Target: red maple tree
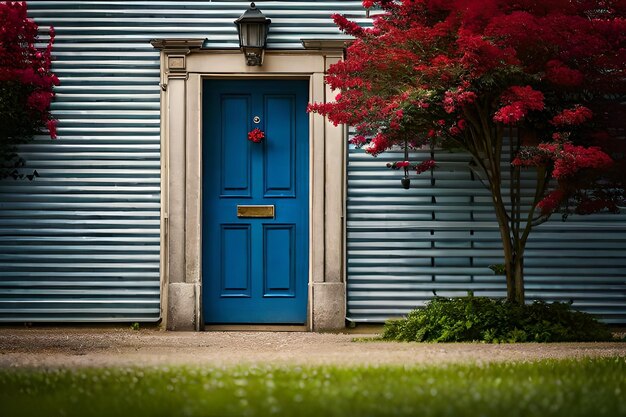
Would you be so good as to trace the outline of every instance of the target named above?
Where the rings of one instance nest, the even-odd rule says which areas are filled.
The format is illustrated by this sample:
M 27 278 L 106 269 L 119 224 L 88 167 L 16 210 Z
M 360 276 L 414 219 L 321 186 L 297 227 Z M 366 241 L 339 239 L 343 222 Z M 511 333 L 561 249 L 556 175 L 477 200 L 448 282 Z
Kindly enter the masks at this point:
M 51 70 L 51 54 L 55 31 L 50 27 L 50 38 L 45 48 L 38 48 L 38 26 L 32 19 L 28 18 L 26 2 L 5 1 L 0 3 L 0 179 L 9 176 L 19 177 L 18 169 L 25 162 L 18 156 L 18 145 L 29 142 L 34 136 L 46 128 L 52 138 L 56 138 L 56 120 L 50 115 L 50 105 L 54 96 L 53 87 L 59 84 L 59 80 Z
M 418 149 L 427 146 L 448 146 L 462 149 L 472 156 L 470 167 L 490 190 L 503 245 L 508 300 L 524 303 L 524 249 L 531 229 L 557 212 L 586 214 L 603 210 L 616 211 L 623 202 L 623 162 L 615 160 L 625 153 L 619 135 L 624 112 L 626 45 L 626 2 L 619 0 L 594 1 L 580 0 L 482 0 L 377 0 L 363 2 L 365 7 L 380 7 L 381 13 L 373 17 L 373 27 L 364 28 L 340 15 L 332 16 L 340 29 L 356 39 L 347 50 L 346 59 L 329 68 L 326 81 L 338 94 L 334 103 L 311 103 L 309 110 L 326 116 L 336 124 L 348 124 L 357 128 L 352 143 L 374 156 L 395 146 Z M 429 160 L 420 162 L 400 161 L 388 166 L 394 169 L 415 169 L 418 173 L 432 168 L 435 162 Z M 530 199 L 522 196 L 521 178 L 535 172 L 535 191 Z

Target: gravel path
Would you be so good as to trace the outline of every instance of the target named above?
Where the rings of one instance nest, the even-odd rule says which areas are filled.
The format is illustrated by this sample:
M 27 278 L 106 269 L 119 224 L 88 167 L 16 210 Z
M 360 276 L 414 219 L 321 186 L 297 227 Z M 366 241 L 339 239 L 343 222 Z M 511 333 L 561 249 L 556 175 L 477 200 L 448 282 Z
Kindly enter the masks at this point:
M 164 332 L 153 328 L 134 331 L 128 329 L 44 328 L 18 329 L 0 328 L 0 368 L 15 367 L 47 367 L 165 365 L 195 365 L 278 364 L 316 365 L 323 364 L 348 365 L 370 365 L 393 364 L 398 365 L 506 361 L 529 361 L 550 358 L 577 358 L 591 356 L 626 356 L 626 343 L 506 344 L 500 345 L 478 344 L 426 344 L 410 343 L 354 342 L 354 337 L 372 337 L 372 335 L 306 333 L 302 332 Z

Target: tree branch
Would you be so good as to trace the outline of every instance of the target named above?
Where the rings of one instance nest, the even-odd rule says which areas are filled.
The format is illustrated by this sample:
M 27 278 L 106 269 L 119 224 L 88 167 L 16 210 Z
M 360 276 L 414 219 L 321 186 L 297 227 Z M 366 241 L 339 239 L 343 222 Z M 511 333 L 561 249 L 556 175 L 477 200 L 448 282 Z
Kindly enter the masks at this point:
M 534 217 L 537 205 L 541 199 L 549 182 L 549 171 L 544 167 L 537 167 L 537 179 L 535 193 L 532 206 L 529 211 L 525 227 L 522 238 L 522 242 L 525 244 L 532 228 L 544 223 L 549 220 L 551 214 L 542 214 L 536 218 Z

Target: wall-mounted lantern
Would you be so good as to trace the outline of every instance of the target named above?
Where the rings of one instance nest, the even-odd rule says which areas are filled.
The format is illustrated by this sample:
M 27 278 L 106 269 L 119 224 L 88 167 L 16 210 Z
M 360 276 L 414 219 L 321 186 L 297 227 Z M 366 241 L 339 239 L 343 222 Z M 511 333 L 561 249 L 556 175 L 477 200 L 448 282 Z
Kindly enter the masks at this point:
M 251 3 L 250 8 L 245 11 L 234 23 L 237 25 L 240 47 L 244 55 L 248 66 L 262 66 L 264 51 L 266 47 L 268 31 L 271 20 L 265 17 L 261 11 L 257 9 L 255 3 Z

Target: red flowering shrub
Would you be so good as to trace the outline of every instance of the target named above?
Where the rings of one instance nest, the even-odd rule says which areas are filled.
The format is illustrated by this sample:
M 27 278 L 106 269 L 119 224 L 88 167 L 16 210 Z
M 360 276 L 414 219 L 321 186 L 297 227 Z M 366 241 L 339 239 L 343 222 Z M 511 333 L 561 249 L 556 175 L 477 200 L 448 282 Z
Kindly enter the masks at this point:
M 572 109 L 566 109 L 552 118 L 551 123 L 557 126 L 578 125 L 582 124 L 589 120 L 593 118 L 593 114 L 589 108 L 579 105 Z
M 38 27 L 33 20 L 27 17 L 26 2 L 7 1 L 0 3 L 0 178 L 19 175 L 16 169 L 23 165 L 23 160 L 17 155 L 17 145 L 29 142 L 35 135 L 47 129 L 52 139 L 56 138 L 56 120 L 50 115 L 50 103 L 54 97 L 53 86 L 58 85 L 60 80 L 51 72 L 51 52 L 54 39 L 54 31 L 50 27 L 50 39 L 44 49 L 39 49 L 35 45 L 38 41 Z
M 546 79 L 557 85 L 575 87 L 581 85 L 584 79 L 582 72 L 570 68 L 566 66 L 558 60 L 551 60 L 546 63 Z
M 534 110 L 539 111 L 544 109 L 544 95 L 539 91 L 534 90 L 532 87 L 528 86 L 523 87 L 519 86 L 511 86 L 501 94 L 500 99 L 503 106 L 494 113 L 493 120 L 505 124 L 515 124 L 523 120 L 528 113 Z
M 419 174 L 436 167 L 436 163 L 434 160 L 430 159 L 428 160 L 423 161 L 414 167 L 415 170 L 417 174 Z
M 588 1 L 551 0 L 533 1 L 484 0 L 478 3 L 466 0 L 373 0 L 362 2 L 365 7 L 379 6 L 383 12 L 373 17 L 373 28 L 364 28 L 340 15 L 332 16 L 340 29 L 356 38 L 347 50 L 346 59 L 329 68 L 326 82 L 334 90 L 341 90 L 334 103 L 312 103 L 308 110 L 325 115 L 332 123 L 353 125 L 357 131 L 351 142 L 375 156 L 395 146 L 417 148 L 446 144 L 466 150 L 473 158 L 473 165 L 490 188 L 502 236 L 509 299 L 523 303 L 523 253 L 530 230 L 556 212 L 584 214 L 607 209 L 614 212 L 623 201 L 623 174 L 617 168 L 623 164 L 612 160 L 624 154 L 623 140 L 615 140 L 620 127 L 608 127 L 606 122 L 620 120 L 626 89 L 625 67 L 626 57 L 626 3 L 620 0 Z M 521 201 L 521 171 L 524 167 L 537 170 L 535 198 L 527 208 Z M 422 172 L 435 166 L 433 160 L 420 163 L 401 161 L 388 166 L 393 169 L 405 168 L 403 186 L 408 185 L 407 168 Z M 507 175 L 503 175 L 502 155 L 515 155 Z M 514 190 L 506 201 L 502 189 Z
M 391 163 L 386 164 L 387 167 L 394 170 L 398 170 L 404 168 L 408 170 L 414 170 L 418 174 L 424 172 L 433 168 L 435 168 L 436 164 L 434 160 L 429 159 L 421 162 L 417 164 L 413 164 L 409 161 L 399 161 Z
M 558 189 L 551 192 L 536 205 L 544 213 L 550 213 L 557 209 L 561 205 L 564 198 L 565 198 L 565 194 L 562 190 Z

